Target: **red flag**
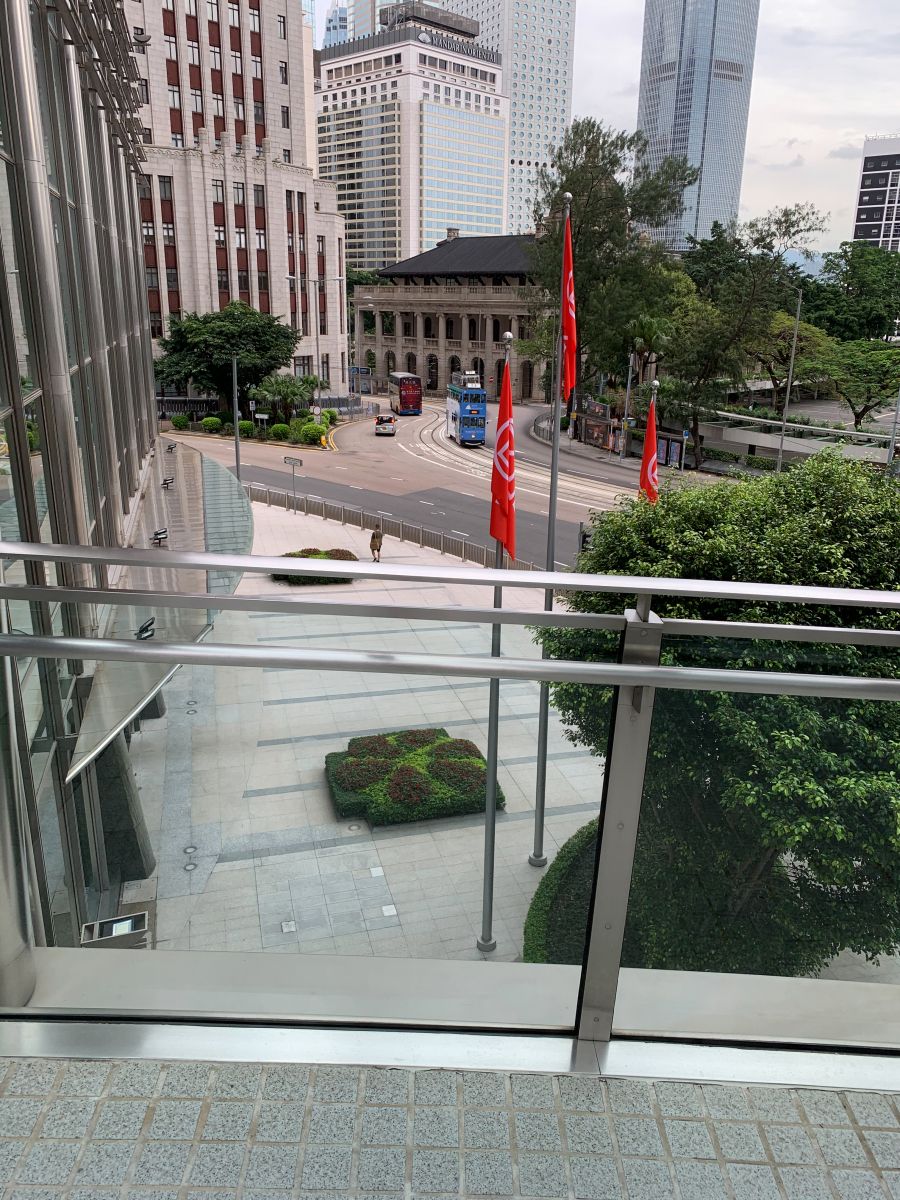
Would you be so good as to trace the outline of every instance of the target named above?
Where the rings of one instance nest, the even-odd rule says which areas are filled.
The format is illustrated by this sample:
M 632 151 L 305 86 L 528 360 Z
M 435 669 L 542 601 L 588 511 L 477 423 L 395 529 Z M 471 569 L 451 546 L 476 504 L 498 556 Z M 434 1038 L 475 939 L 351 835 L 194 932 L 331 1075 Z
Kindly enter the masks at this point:
M 562 321 L 561 325 L 563 344 L 563 398 L 568 401 L 577 379 L 577 356 L 578 352 L 574 272 L 571 227 L 571 218 L 567 217 L 565 232 L 563 272 Z
M 658 457 L 656 404 L 655 397 L 651 401 L 644 441 L 643 455 L 640 475 L 639 494 L 645 496 L 651 504 L 656 504 L 659 497 Z
M 503 544 L 510 558 L 514 560 L 516 556 L 515 509 L 515 445 L 510 370 L 507 364 L 501 393 L 491 481 L 492 502 L 490 524 L 491 537 Z

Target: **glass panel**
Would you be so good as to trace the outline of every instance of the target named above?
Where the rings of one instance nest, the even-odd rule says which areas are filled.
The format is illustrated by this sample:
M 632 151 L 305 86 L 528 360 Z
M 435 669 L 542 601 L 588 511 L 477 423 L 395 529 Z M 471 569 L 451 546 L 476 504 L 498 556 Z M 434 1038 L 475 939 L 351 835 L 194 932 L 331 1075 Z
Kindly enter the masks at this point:
M 37 385 L 33 364 L 33 347 L 31 313 L 27 301 L 27 294 L 23 286 L 23 264 L 20 217 L 16 200 L 14 168 L 8 163 L 0 163 L 0 242 L 2 246 L 5 280 L 11 312 L 12 335 L 21 387 L 24 395 L 32 392 Z

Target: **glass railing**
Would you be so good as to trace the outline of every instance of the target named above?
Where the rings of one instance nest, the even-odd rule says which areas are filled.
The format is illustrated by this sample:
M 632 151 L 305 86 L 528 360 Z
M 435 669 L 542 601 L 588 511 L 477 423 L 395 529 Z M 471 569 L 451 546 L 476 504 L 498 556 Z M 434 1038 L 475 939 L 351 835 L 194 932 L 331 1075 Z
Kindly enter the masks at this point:
M 283 561 L 170 553 L 170 571 L 245 572 L 235 596 L 120 591 L 119 608 L 157 616 L 158 637 L 103 639 L 4 635 L 0 652 L 41 664 L 47 677 L 70 662 L 152 664 L 175 672 L 154 702 L 93 762 L 81 766 L 71 752 L 92 683 L 84 676 L 61 731 L 46 719 L 52 766 L 23 798 L 37 810 L 24 832 L 40 831 L 31 913 L 49 934 L 37 957 L 41 1004 L 67 1012 L 165 1011 L 352 1023 L 569 1030 L 598 1041 L 617 1033 L 848 1044 L 900 1044 L 896 1006 L 880 998 L 900 976 L 900 859 L 897 748 L 900 743 L 900 594 L 755 585 L 325 562 L 291 568 L 354 579 L 353 592 L 269 587 Z M 137 567 L 152 553 L 4 545 L 4 558 L 108 560 Z M 207 601 L 219 611 L 209 638 L 198 644 L 166 640 L 190 604 L 203 613 Z M 717 599 L 716 620 L 696 622 L 660 616 L 691 595 Z M 563 600 L 572 589 L 605 596 L 599 617 L 574 613 Z M 728 619 L 737 599 L 752 599 L 761 618 L 753 625 Z M 88 938 L 120 950 L 111 955 L 65 958 Z M 53 587 L 55 600 L 78 609 L 98 594 Z M 495 808 L 486 813 L 493 731 L 497 737 Z M 541 743 L 542 684 L 550 686 L 546 746 Z M 490 679 L 500 679 L 496 723 L 491 720 Z M 547 587 L 559 590 L 556 611 L 542 612 Z M 491 656 L 493 621 L 501 623 L 500 657 Z M 497 582 L 504 584 L 504 609 L 490 608 Z M 0 598 L 18 604 L 17 583 L 6 583 Z

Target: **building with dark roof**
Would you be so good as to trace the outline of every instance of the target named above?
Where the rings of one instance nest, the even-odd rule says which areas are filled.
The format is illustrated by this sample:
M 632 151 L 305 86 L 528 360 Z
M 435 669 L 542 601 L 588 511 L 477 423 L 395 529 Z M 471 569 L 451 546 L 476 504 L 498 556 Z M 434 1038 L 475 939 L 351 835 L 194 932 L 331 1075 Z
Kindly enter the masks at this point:
M 353 299 L 356 317 L 356 363 L 371 370 L 377 391 L 395 369 L 419 375 L 427 393 L 442 396 L 454 371 L 476 370 L 492 398 L 499 395 L 505 351 L 504 333 L 514 333 L 511 365 L 515 402 L 541 398 L 545 363 L 520 354 L 515 344 L 528 336 L 533 235 L 461 237 L 457 229 L 448 229 L 446 238 L 433 249 L 379 271 L 379 284 L 357 286 Z

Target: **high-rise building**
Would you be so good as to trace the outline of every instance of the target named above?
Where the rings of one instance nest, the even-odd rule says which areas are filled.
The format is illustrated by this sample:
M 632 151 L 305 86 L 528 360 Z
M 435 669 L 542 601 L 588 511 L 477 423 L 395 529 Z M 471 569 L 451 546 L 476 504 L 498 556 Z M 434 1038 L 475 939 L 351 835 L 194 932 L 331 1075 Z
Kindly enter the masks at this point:
M 345 43 L 348 39 L 348 5 L 340 0 L 333 0 L 326 17 L 325 32 L 323 42 L 325 48 Z
M 303 332 L 294 363 L 299 374 L 318 373 L 339 392 L 348 386 L 342 220 L 338 214 L 335 187 L 315 179 L 313 33 L 305 6 L 280 0 L 140 0 L 128 6 L 143 105 L 140 114 L 146 160 L 140 193 L 151 332 L 158 338 L 172 313 L 215 310 L 237 299 L 279 316 Z
M 507 132 L 508 110 L 499 53 L 477 42 L 478 22 L 450 14 L 431 4 L 397 5 L 382 14 L 384 32 L 321 51 L 318 130 L 320 175 L 336 184 L 339 210 L 346 220 L 347 264 L 358 269 L 378 269 L 432 248 L 453 228 L 463 235 L 499 235 L 505 233 Z
M 700 171 L 699 181 L 685 192 L 683 213 L 652 234 L 676 252 L 687 248 L 687 237 L 707 238 L 715 221 L 726 225 L 738 217 L 760 0 L 646 0 L 638 125 L 649 141 L 645 164 L 655 170 L 667 156 L 683 156 Z
M 501 53 L 505 75 L 505 87 L 510 99 L 509 180 L 507 211 L 507 230 L 513 234 L 534 230 L 534 204 L 538 171 L 548 165 L 551 147 L 559 143 L 571 118 L 576 0 L 438 0 L 444 8 L 478 21 L 482 43 Z
M 397 1 L 395 0 L 348 0 L 348 35 L 352 39 L 371 36 L 379 31 L 381 11 Z
M 897 206 L 898 194 L 900 190 L 900 136 L 867 138 L 864 147 L 854 227 L 853 240 L 863 240 L 894 252 L 900 251 L 900 211 Z

